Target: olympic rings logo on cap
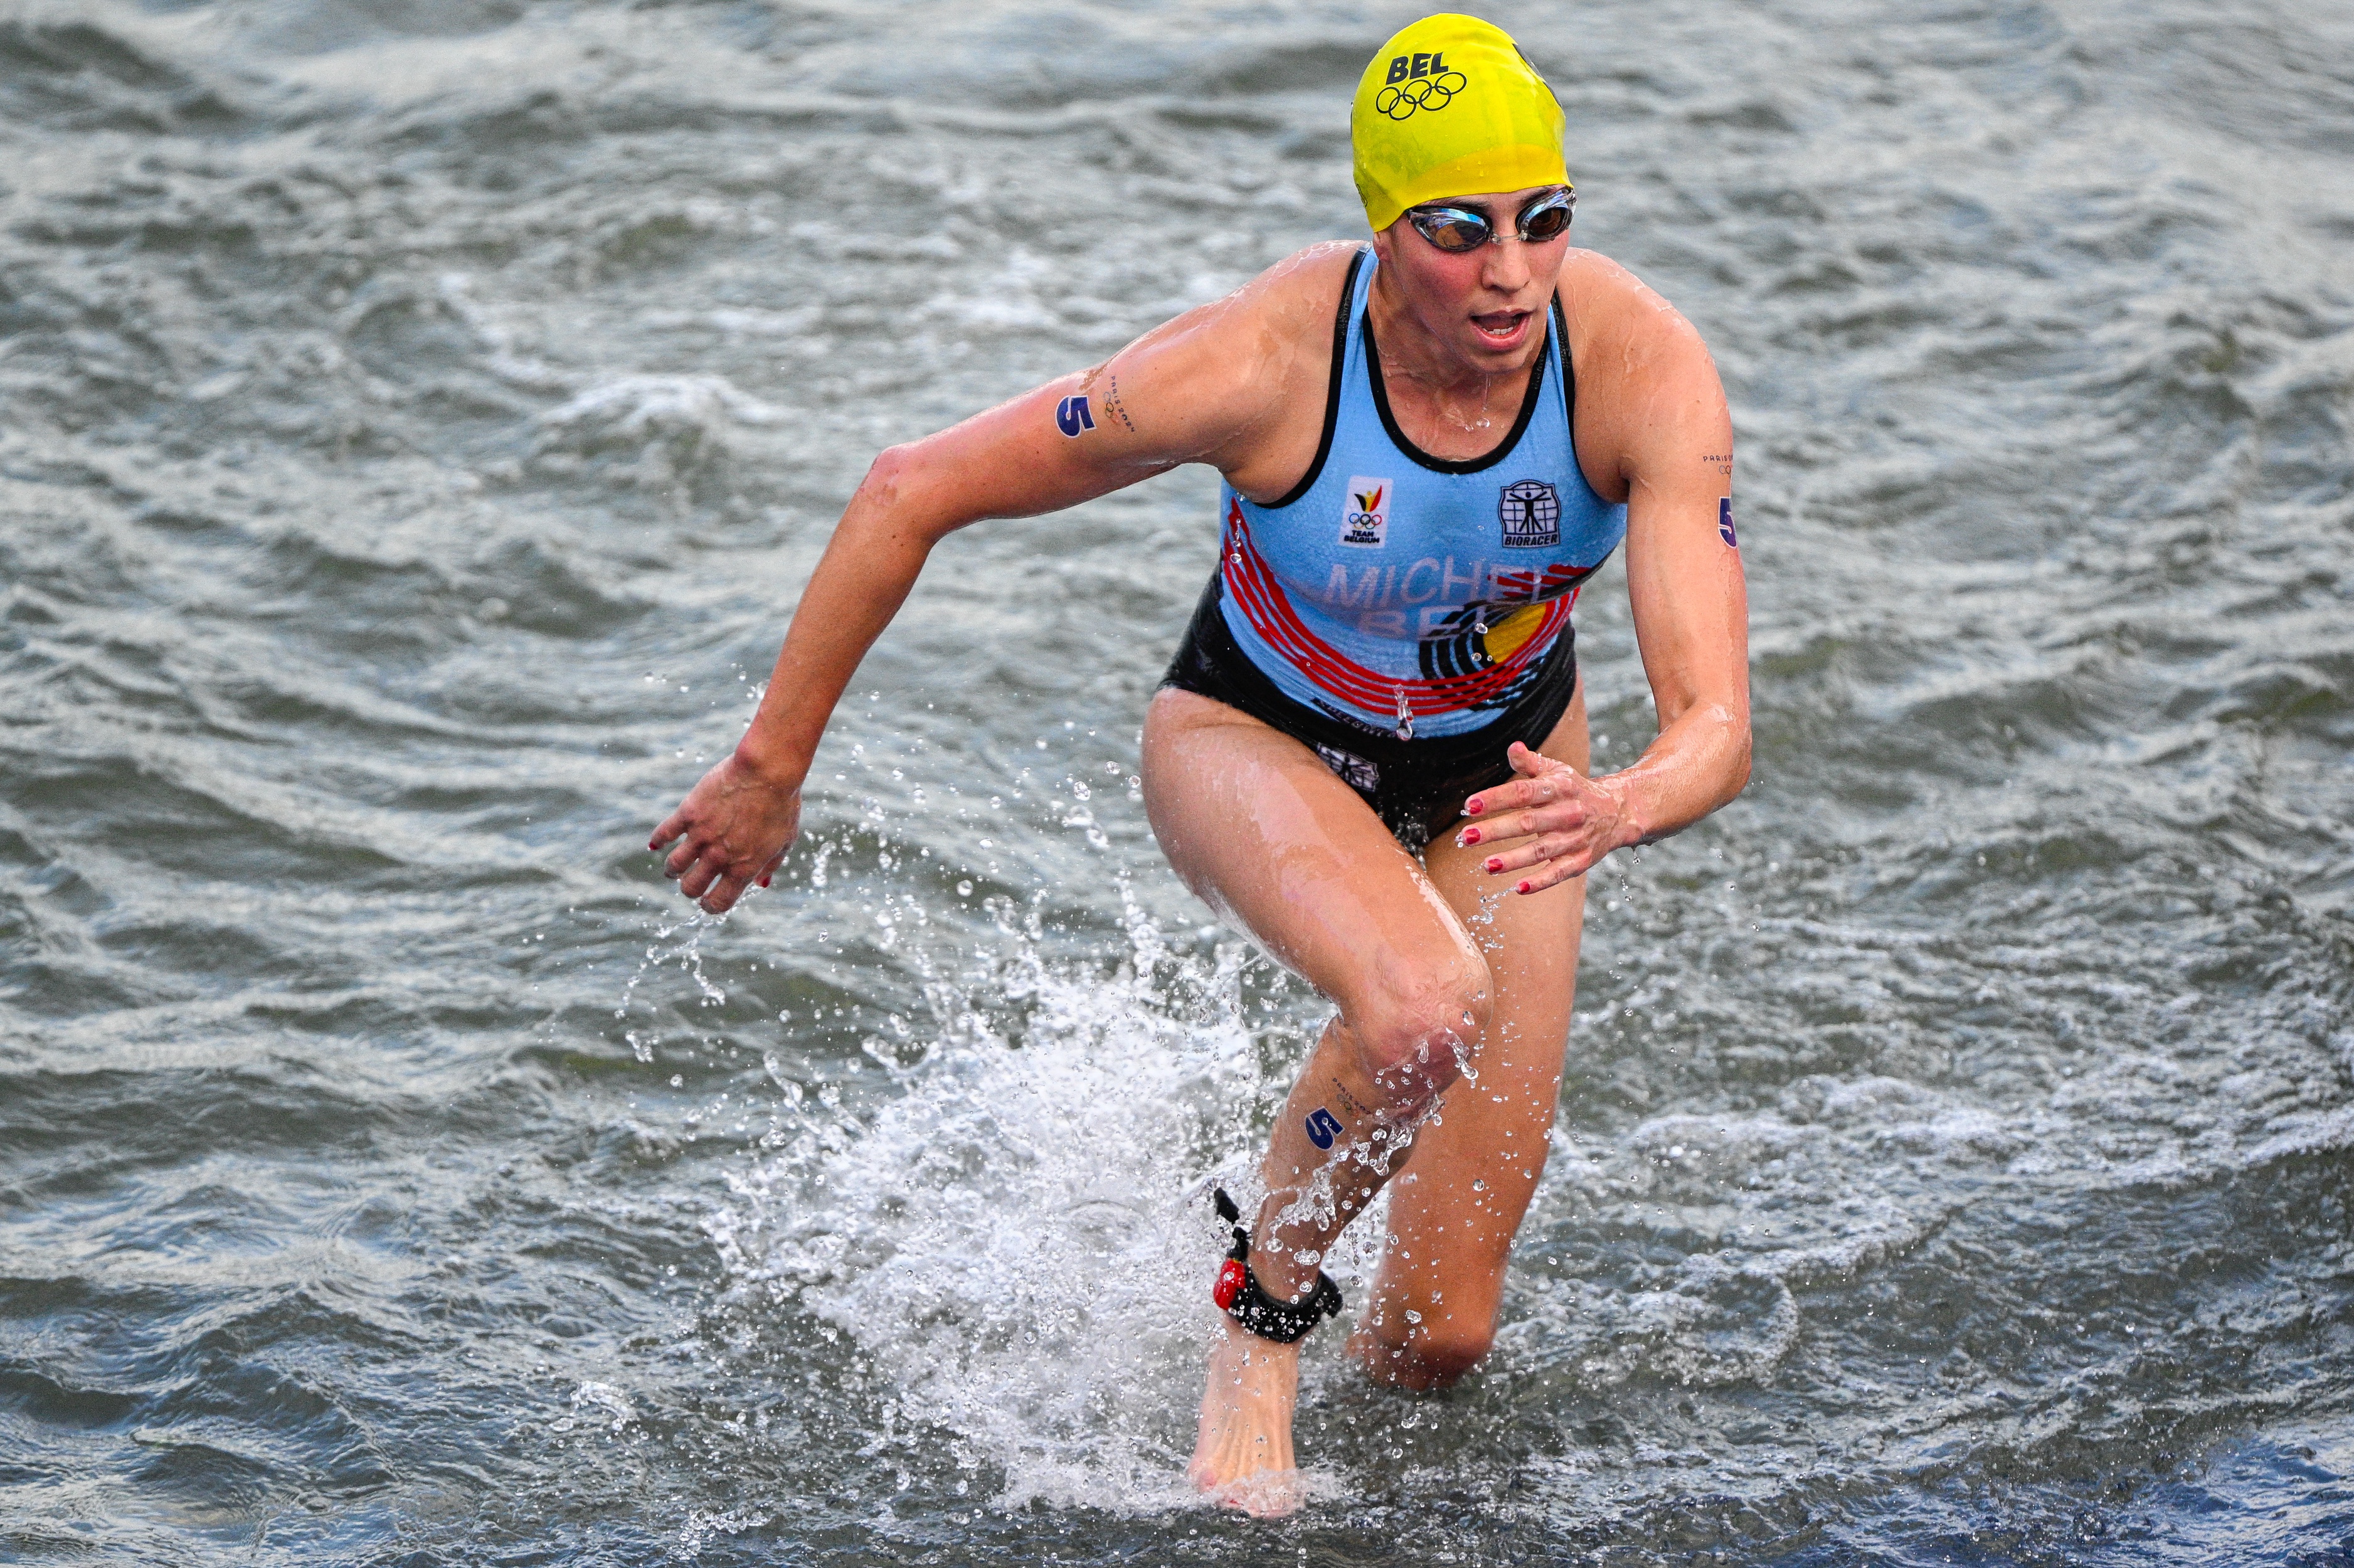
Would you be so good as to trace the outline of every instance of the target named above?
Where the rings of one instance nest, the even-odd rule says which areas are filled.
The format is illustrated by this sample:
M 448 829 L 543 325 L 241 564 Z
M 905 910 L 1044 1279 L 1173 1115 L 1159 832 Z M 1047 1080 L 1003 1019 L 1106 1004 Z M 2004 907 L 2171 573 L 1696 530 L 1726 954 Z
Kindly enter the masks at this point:
M 1405 87 L 1384 86 L 1374 101 L 1375 111 L 1394 121 L 1405 121 L 1420 109 L 1436 111 L 1446 107 L 1454 95 L 1469 85 L 1462 72 L 1445 69 L 1426 79 L 1409 81 Z

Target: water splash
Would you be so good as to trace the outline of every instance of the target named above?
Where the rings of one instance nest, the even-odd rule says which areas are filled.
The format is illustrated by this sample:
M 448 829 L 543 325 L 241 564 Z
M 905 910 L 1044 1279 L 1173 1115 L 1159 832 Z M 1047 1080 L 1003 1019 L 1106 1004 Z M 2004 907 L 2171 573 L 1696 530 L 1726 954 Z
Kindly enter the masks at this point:
M 779 1131 L 781 1149 L 730 1179 L 736 1202 L 711 1224 L 741 1295 L 811 1313 L 854 1340 L 884 1390 L 887 1429 L 925 1446 L 944 1436 L 960 1466 L 996 1478 L 1002 1507 L 1031 1501 L 1134 1509 L 1195 1501 L 1183 1481 L 1218 1236 L 1197 1196 L 1204 1171 L 1239 1186 L 1256 1158 L 1268 1107 L 1257 1053 L 1241 1010 L 1246 947 L 1224 942 L 1207 954 L 1175 954 L 1156 925 L 1127 901 L 1126 954 L 1110 965 L 1050 961 L 1037 915 L 996 900 L 998 948 L 958 974 L 932 973 L 925 987 L 932 1039 L 911 1066 L 882 1052 L 899 1090 L 864 1118 L 806 1118 Z

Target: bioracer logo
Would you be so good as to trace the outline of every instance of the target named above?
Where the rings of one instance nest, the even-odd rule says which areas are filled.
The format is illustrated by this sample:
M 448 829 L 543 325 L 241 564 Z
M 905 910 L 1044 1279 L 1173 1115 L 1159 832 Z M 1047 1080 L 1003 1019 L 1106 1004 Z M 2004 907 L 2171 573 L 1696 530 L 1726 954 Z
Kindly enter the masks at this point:
M 1384 546 L 1392 488 L 1388 478 L 1351 477 L 1344 503 L 1339 543 L 1345 546 L 1379 548 Z
M 1539 480 L 1522 480 L 1504 486 L 1500 493 L 1499 513 L 1503 548 L 1554 547 L 1560 541 L 1558 493 L 1551 483 Z

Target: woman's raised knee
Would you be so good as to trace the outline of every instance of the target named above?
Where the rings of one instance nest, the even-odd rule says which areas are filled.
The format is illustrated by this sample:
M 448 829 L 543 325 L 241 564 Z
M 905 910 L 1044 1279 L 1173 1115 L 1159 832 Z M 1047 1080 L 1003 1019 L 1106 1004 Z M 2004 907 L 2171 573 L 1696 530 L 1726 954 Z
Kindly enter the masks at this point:
M 1368 994 L 1343 1017 L 1361 1069 L 1393 1111 L 1416 1112 L 1460 1075 L 1464 1063 L 1485 1031 L 1493 1008 L 1488 967 L 1474 954 L 1464 953 L 1458 961 L 1376 976 Z
M 1442 1386 L 1450 1383 L 1470 1371 L 1490 1351 L 1493 1342 L 1492 1330 L 1487 1328 L 1457 1328 L 1449 1323 L 1426 1335 L 1418 1334 L 1407 1341 L 1406 1351 L 1418 1364 L 1430 1382 Z
M 1419 1391 L 1448 1386 L 1470 1371 L 1492 1348 L 1493 1334 L 1491 1327 L 1459 1327 L 1444 1320 L 1409 1328 L 1404 1323 L 1363 1324 L 1352 1340 L 1352 1348 L 1368 1373 L 1380 1382 Z

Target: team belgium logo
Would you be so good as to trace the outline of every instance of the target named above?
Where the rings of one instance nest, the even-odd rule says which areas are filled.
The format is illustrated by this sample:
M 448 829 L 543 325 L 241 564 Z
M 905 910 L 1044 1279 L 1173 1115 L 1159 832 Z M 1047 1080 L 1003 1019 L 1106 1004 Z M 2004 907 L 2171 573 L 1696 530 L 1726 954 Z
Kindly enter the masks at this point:
M 1375 111 L 1397 122 L 1409 119 L 1418 111 L 1438 111 L 1469 84 L 1465 75 L 1444 66 L 1443 53 L 1417 53 L 1394 57 L 1389 61 L 1384 86 L 1375 99 Z
M 1388 478 L 1355 476 L 1350 479 L 1342 513 L 1339 543 L 1346 546 L 1379 548 L 1384 546 L 1393 485 Z

